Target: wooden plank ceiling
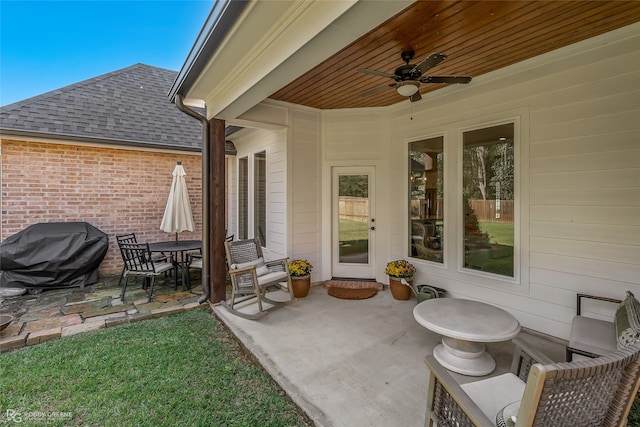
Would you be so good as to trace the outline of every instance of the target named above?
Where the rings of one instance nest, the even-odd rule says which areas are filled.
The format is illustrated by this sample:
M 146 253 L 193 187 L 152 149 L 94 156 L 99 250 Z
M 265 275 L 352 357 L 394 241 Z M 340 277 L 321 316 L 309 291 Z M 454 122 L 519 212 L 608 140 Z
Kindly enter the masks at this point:
M 363 92 L 393 83 L 391 79 L 357 72 L 361 67 L 393 74 L 396 68 L 404 64 L 400 56 L 403 50 L 415 50 L 415 57 L 411 64 L 417 64 L 433 52 L 445 53 L 448 57 L 425 75 L 452 75 L 476 77 L 495 70 L 618 28 L 640 21 L 640 2 L 635 1 L 419 1 L 362 37 L 275 93 L 269 98 L 321 109 L 329 109 L 386 106 L 405 100 L 392 87 L 368 97 L 358 96 Z M 423 94 L 445 86 L 441 84 L 422 84 L 419 91 Z

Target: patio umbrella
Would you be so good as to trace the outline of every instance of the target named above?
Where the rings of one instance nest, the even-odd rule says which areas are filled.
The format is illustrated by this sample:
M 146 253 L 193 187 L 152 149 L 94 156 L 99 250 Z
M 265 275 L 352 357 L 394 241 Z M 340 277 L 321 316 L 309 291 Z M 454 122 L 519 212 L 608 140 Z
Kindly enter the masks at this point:
M 185 179 L 186 173 L 180 161 L 178 161 L 173 173 L 173 179 L 164 214 L 160 227 L 164 231 L 168 233 L 176 233 L 176 242 L 178 239 L 178 233 L 185 231 L 194 231 L 193 218 Z

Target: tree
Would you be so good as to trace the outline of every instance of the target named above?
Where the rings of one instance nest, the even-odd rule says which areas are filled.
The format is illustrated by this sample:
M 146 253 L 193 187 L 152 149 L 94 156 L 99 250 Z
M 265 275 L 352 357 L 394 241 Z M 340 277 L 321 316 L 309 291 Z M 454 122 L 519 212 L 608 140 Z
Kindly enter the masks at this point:
M 368 197 L 368 175 L 344 175 L 340 176 L 339 183 L 339 195 L 342 196 L 361 197 L 366 198 Z

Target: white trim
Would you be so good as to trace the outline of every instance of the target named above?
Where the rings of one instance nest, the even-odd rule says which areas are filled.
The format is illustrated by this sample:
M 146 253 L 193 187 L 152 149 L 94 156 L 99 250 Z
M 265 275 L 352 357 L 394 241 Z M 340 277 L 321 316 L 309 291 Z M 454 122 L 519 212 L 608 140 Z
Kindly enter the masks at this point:
M 456 171 L 457 177 L 456 193 L 457 215 L 456 227 L 460 231 L 464 228 L 464 211 L 462 190 L 463 176 L 463 134 L 466 132 L 510 123 L 514 123 L 514 262 L 514 277 L 510 278 L 502 275 L 469 269 L 464 267 L 464 233 L 460 232 L 456 244 L 458 252 L 457 257 L 457 272 L 464 274 L 469 274 L 477 277 L 482 280 L 487 279 L 519 286 L 522 282 L 521 273 L 521 262 L 522 256 L 520 238 L 522 231 L 521 209 L 522 197 L 520 183 L 521 144 L 521 124 L 520 117 L 505 115 L 504 119 L 480 120 L 472 125 L 461 126 L 458 130 L 458 140 L 456 145 L 458 166 Z
M 376 274 L 376 230 L 371 231 L 370 227 L 377 227 L 375 199 L 376 193 L 376 168 L 372 165 L 354 166 L 347 165 L 343 166 L 335 166 L 331 167 L 331 210 L 330 214 L 331 220 L 331 266 L 332 276 L 345 277 L 354 277 L 368 279 L 375 278 Z M 338 252 L 333 250 L 336 248 L 339 237 L 338 224 L 338 208 L 335 203 L 337 199 L 338 181 L 338 177 L 349 175 L 366 175 L 368 180 L 369 220 L 367 224 L 368 232 L 368 263 L 340 263 Z
M 444 138 L 443 139 L 443 219 L 444 223 L 443 228 L 442 244 L 443 248 L 442 253 L 443 263 L 412 257 L 409 250 L 409 216 L 410 190 L 405 191 L 405 225 L 404 236 L 405 242 L 406 258 L 417 265 L 423 265 L 430 268 L 434 267 L 447 270 L 449 266 L 449 260 L 450 258 L 447 254 L 447 243 L 451 240 L 447 237 L 451 227 L 446 219 L 449 209 L 450 203 L 447 194 L 450 183 L 447 177 L 448 167 L 446 163 L 449 156 L 451 155 L 446 130 L 436 132 L 426 133 L 422 136 L 409 138 L 405 142 L 404 152 L 405 162 L 405 177 L 409 176 L 409 162 L 407 161 L 409 157 L 409 143 L 440 137 Z

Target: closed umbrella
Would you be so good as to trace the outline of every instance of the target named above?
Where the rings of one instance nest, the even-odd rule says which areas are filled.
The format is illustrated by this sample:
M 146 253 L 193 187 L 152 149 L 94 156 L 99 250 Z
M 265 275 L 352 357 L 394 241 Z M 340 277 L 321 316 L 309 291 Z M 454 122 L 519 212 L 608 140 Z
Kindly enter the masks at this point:
M 173 173 L 173 179 L 164 214 L 160 227 L 164 231 L 168 233 L 176 233 L 176 242 L 178 239 L 178 233 L 185 231 L 194 231 L 193 218 L 185 179 L 186 173 L 180 161 L 178 161 Z

